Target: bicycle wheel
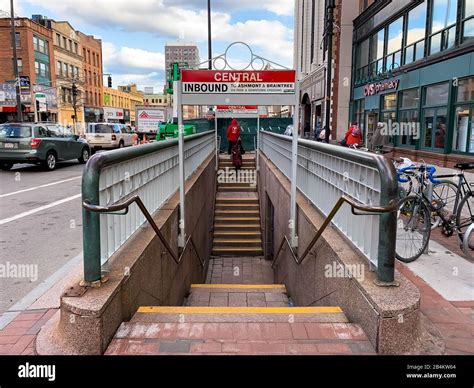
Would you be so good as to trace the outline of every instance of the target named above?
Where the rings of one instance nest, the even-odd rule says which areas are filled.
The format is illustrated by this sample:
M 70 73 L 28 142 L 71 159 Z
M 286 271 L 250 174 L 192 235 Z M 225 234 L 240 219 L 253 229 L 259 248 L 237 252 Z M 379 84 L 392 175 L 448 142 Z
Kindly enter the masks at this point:
M 442 181 L 433 185 L 432 198 L 432 203 L 433 207 L 445 214 L 447 218 L 455 216 L 455 208 L 454 208 L 457 192 L 457 185 L 450 181 Z M 432 228 L 436 227 L 440 224 L 441 220 L 437 211 L 431 214 L 432 222 L 431 220 Z
M 408 172 L 405 172 L 401 173 L 399 178 L 398 195 L 399 200 L 400 200 L 406 197 L 412 193 L 413 189 L 413 188 L 416 184 L 416 178 L 412 173 Z
M 462 248 L 464 252 L 467 257 L 472 259 L 474 255 L 474 223 L 469 226 L 464 234 L 463 242 L 462 244 Z
M 424 201 L 419 196 L 408 196 L 399 201 L 398 205 L 397 222 L 396 251 L 396 258 L 401 261 L 408 263 L 417 259 L 424 251 L 429 241 L 431 229 L 430 218 L 430 211 Z
M 456 223 L 459 238 L 463 241 L 463 234 L 472 223 L 474 223 L 474 196 L 472 193 L 468 193 L 461 201 L 459 205 L 457 210 Z

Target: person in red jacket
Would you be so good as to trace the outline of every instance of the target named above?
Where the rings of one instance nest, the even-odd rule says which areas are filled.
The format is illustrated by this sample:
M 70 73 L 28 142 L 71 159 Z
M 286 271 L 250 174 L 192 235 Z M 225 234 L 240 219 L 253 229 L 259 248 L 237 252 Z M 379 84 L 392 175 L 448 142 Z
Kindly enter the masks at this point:
M 231 154 L 232 146 L 237 143 L 241 133 L 241 130 L 239 125 L 236 119 L 232 119 L 232 120 L 229 126 L 228 126 L 226 134 L 227 134 L 228 146 L 228 152 L 229 156 Z
M 357 122 L 354 122 L 349 128 L 345 135 L 343 144 L 347 146 L 356 145 L 361 145 L 362 141 L 362 133 L 359 127 Z

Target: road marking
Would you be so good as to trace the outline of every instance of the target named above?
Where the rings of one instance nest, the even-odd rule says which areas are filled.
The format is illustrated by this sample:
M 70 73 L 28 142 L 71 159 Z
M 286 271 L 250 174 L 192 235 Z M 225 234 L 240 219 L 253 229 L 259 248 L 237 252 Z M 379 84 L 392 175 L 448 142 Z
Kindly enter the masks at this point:
M 37 208 L 21 213 L 11 217 L 0 220 L 0 225 L 4 225 L 5 224 L 25 217 L 42 211 L 59 205 L 73 200 L 81 197 L 82 195 L 83 194 L 78 194 L 73 196 L 62 199 L 54 202 L 47 205 L 41 206 Z
M 34 190 L 41 188 L 49 187 L 55 185 L 71 181 L 77 179 L 81 178 L 83 176 L 77 176 L 75 177 L 66 179 L 46 184 L 41 185 L 34 187 L 13 192 L 0 195 L 0 198 L 22 193 Z

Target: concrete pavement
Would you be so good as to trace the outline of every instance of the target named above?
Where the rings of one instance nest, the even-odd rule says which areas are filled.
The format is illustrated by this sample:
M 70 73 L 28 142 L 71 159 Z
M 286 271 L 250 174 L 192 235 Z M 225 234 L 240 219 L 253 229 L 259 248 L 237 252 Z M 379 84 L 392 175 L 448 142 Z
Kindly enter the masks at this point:
M 8 310 L 66 263 L 82 252 L 82 219 L 80 202 L 81 186 L 81 178 L 84 165 L 74 162 L 58 163 L 57 170 L 49 173 L 38 166 L 26 165 L 16 165 L 10 172 L 0 171 L 0 274 L 2 278 L 0 286 L 0 314 Z

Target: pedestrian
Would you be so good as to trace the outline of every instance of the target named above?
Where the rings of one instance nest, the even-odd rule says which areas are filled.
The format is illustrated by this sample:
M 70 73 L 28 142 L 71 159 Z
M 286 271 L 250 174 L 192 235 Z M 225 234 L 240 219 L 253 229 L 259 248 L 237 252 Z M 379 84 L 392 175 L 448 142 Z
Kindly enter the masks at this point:
M 243 163 L 242 155 L 246 152 L 245 151 L 242 145 L 241 139 L 239 138 L 237 142 L 233 145 L 232 150 L 232 162 L 236 170 L 238 170 L 242 167 Z
M 314 133 L 314 140 L 319 141 L 319 137 L 322 130 L 321 124 L 318 120 Z
M 317 139 L 316 140 L 320 142 L 324 142 L 325 141 L 326 131 L 326 127 L 324 126 L 320 132 Z
M 344 146 L 359 145 L 361 145 L 362 141 L 362 134 L 357 122 L 353 122 L 346 133 L 344 138 L 341 142 L 340 144 Z
M 228 126 L 226 134 L 228 142 L 228 154 L 231 155 L 232 149 L 232 148 L 237 142 L 240 137 L 241 131 L 240 127 L 236 119 L 232 119 L 232 120 L 229 126 Z

